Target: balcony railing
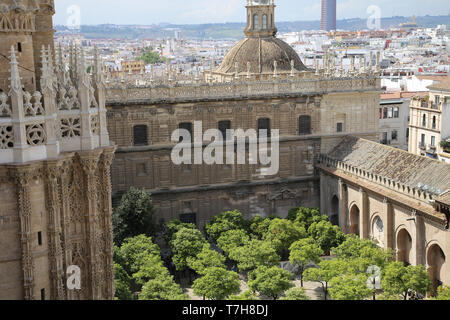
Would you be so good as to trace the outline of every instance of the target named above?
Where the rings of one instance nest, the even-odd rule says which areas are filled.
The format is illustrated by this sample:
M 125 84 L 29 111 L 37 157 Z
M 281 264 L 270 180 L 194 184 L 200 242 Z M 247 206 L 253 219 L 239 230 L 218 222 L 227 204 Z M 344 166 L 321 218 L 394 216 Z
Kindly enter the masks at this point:
M 426 148 L 426 146 L 424 142 L 419 142 L 419 149 L 425 150 Z

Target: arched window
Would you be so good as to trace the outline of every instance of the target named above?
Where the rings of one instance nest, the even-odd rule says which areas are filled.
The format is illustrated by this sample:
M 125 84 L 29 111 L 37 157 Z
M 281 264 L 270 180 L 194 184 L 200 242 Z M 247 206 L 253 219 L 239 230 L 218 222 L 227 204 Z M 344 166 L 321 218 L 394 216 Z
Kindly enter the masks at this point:
M 426 116 L 424 113 L 423 117 L 422 126 L 425 127 L 426 127 Z
M 437 125 L 436 116 L 433 116 L 432 127 L 432 129 L 436 129 Z
M 268 28 L 268 18 L 266 14 L 264 14 L 262 18 L 262 29 L 265 30 Z
M 299 117 L 299 135 L 306 135 L 311 134 L 311 117 L 309 116 L 303 115 Z
M 148 130 L 146 125 L 137 125 L 133 127 L 133 145 L 136 146 L 143 146 L 148 145 Z
M 259 29 L 259 18 L 258 14 L 254 14 L 253 17 L 253 29 L 255 30 Z

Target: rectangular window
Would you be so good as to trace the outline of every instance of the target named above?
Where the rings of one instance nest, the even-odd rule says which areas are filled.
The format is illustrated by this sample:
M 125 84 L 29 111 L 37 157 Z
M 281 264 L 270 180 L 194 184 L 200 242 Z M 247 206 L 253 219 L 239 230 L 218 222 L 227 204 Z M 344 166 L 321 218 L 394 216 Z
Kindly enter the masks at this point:
M 422 134 L 421 137 L 421 142 L 423 146 L 425 143 L 425 134 Z
M 396 107 L 394 109 L 394 118 L 399 118 L 399 109 L 400 108 Z
M 188 213 L 184 214 L 180 214 L 179 216 L 179 220 L 184 223 L 192 223 L 196 225 L 197 224 L 196 217 L 196 213 Z
M 398 136 L 398 132 L 395 130 L 393 130 L 391 134 L 392 136 L 392 140 L 397 140 Z
M 440 96 L 435 96 L 435 102 L 436 106 L 439 105 L 440 100 Z
M 22 51 L 22 46 L 21 42 L 18 42 L 17 46 L 18 48 L 18 52 L 21 53 Z
M 227 120 L 223 120 L 225 121 L 219 121 L 218 126 L 219 131 L 222 133 L 223 140 L 228 140 L 227 135 L 227 130 L 231 130 L 231 121 Z
M 432 147 L 436 146 L 436 137 L 435 136 L 431 136 L 431 146 L 434 146 Z
M 337 132 L 343 132 L 343 123 L 337 123 Z
M 258 119 L 258 136 L 259 138 L 260 130 L 267 130 L 267 137 L 270 137 L 271 135 L 271 131 L 270 133 L 271 128 L 270 123 L 270 119 L 268 118 L 262 118 Z
M 45 300 L 45 289 L 43 289 L 45 288 L 41 289 L 40 293 L 41 291 L 41 300 Z
M 40 232 L 38 232 L 38 245 L 41 246 L 42 244 L 42 233 Z
M 407 128 L 406 131 L 406 137 L 408 140 L 409 136 L 409 128 Z
M 184 122 L 186 123 L 180 123 L 179 125 L 179 129 L 184 129 L 188 131 L 190 133 L 191 137 L 191 141 L 193 141 L 193 128 L 192 123 Z M 182 141 L 182 137 L 180 136 L 179 140 L 180 142 Z
M 146 125 L 137 125 L 133 127 L 133 145 L 136 146 L 144 146 L 148 145 L 148 129 Z
M 388 118 L 392 118 L 393 116 L 393 108 L 391 107 L 389 108 L 388 109 Z

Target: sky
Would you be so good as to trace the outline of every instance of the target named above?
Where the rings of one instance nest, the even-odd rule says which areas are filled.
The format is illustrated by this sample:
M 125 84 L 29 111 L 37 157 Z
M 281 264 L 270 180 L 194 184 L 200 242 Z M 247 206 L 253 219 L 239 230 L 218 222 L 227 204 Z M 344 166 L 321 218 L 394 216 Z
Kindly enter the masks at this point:
M 245 5 L 247 0 L 114 0 L 55 0 L 56 12 L 54 19 L 55 24 L 66 25 L 78 21 L 83 25 L 90 25 L 111 23 L 112 24 L 129 24 L 148 25 L 161 23 L 186 24 L 218 23 L 229 22 L 245 22 Z M 359 18 L 368 18 L 367 10 L 371 5 L 379 6 L 382 17 L 422 15 L 446 15 L 450 13 L 450 0 L 337 0 L 338 19 Z M 301 21 L 320 20 L 321 0 L 275 0 L 277 21 Z M 79 15 L 73 14 L 79 11 Z M 79 20 L 73 18 L 79 16 Z

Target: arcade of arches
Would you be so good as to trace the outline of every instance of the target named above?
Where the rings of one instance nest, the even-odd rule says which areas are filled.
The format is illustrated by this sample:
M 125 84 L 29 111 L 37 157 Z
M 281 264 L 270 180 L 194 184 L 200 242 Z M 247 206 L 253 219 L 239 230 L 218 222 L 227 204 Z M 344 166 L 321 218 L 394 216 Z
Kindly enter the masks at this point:
M 450 285 L 450 263 L 446 260 L 450 253 L 450 239 L 445 219 L 428 213 L 419 211 L 407 202 L 400 202 L 398 198 L 387 192 L 382 195 L 380 187 L 374 188 L 361 182 L 337 173 L 336 171 L 321 170 L 321 210 L 330 217 L 330 221 L 340 226 L 343 232 L 357 234 L 362 238 L 371 239 L 382 247 L 389 247 L 393 249 L 396 255 L 396 259 L 403 262 L 407 265 L 425 265 L 432 279 L 434 291 L 441 284 Z

